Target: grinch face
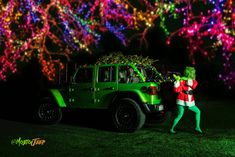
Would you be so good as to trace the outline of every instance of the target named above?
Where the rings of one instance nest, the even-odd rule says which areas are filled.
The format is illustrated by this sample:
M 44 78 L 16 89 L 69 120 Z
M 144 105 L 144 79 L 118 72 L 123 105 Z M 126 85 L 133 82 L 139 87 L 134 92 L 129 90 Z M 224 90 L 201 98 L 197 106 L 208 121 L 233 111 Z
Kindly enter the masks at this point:
M 184 73 L 185 77 L 189 78 L 190 79 L 195 79 L 196 77 L 196 71 L 194 67 L 188 67 L 188 65 L 185 69 Z

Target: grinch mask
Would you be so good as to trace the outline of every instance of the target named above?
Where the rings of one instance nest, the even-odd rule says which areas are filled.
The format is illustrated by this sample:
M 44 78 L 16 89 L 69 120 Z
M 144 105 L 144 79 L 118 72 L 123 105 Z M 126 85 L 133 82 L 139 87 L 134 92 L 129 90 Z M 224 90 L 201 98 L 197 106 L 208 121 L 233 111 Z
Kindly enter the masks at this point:
M 189 79 L 195 79 L 196 77 L 196 71 L 194 67 L 189 67 L 187 66 L 184 71 L 184 76 L 188 78 Z

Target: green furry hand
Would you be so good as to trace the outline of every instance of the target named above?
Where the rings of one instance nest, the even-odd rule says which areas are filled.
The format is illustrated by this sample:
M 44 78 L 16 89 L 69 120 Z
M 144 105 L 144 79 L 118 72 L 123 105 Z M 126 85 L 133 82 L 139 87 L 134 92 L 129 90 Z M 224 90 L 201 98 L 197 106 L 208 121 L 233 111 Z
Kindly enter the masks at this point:
M 173 76 L 177 82 L 178 81 L 181 80 L 181 77 L 177 75 L 173 74 Z
M 184 77 L 181 77 L 178 75 L 173 74 L 173 78 L 174 76 L 175 80 L 179 81 L 182 80 L 186 80 L 187 82 L 188 78 L 183 76 Z

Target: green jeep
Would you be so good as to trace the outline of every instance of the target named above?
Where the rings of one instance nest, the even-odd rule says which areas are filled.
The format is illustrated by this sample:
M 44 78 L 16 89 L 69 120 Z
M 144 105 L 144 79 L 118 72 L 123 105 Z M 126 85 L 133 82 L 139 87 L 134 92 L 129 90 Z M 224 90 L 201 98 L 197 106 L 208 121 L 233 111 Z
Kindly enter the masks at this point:
M 50 89 L 50 96 L 46 95 L 40 102 L 37 113 L 39 119 L 44 122 L 59 122 L 62 117 L 62 113 L 61 108 L 69 108 L 92 109 L 106 109 L 110 110 L 115 128 L 119 131 L 124 132 L 132 132 L 142 127 L 145 122 L 146 115 L 152 113 L 160 114 L 164 110 L 164 106 L 161 104 L 161 100 L 159 96 L 159 89 L 160 83 L 156 82 L 150 82 L 146 81 L 145 71 L 143 67 L 132 64 L 105 64 L 101 65 L 84 66 L 77 68 L 72 77 L 71 82 L 65 87 L 58 89 Z

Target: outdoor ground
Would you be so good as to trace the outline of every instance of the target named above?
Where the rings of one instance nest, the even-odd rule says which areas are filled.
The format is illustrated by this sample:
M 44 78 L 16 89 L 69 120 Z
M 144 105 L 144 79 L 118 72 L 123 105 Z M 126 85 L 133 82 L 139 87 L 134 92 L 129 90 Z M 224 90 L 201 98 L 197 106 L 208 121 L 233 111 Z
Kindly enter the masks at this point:
M 205 157 L 226 157 L 235 156 L 235 100 L 208 100 L 204 101 L 199 101 L 198 105 L 202 113 L 202 119 L 201 126 L 205 135 L 200 135 L 194 134 L 193 129 L 194 124 L 193 115 L 190 111 L 186 111 L 182 121 L 179 123 L 176 136 L 168 133 L 168 129 L 171 121 L 171 119 L 162 124 L 147 124 L 140 130 L 134 133 L 118 133 L 111 130 L 106 118 L 102 113 L 90 112 L 86 112 L 82 115 L 78 115 L 75 119 L 74 115 L 67 113 L 64 119 L 60 124 L 54 125 L 41 125 L 30 122 L 26 120 L 21 120 L 17 118 L 9 118 L 5 116 L 0 119 L 0 157 L 26 157 L 30 156 L 35 157 L 51 157 L 55 156 L 72 157 L 74 156 L 79 157 L 163 157 L 192 157 L 196 156 Z M 31 140 L 35 138 L 39 138 L 46 141 L 43 145 L 37 145 L 33 146 L 27 145 L 21 146 L 13 141 L 19 139 L 24 140 Z

